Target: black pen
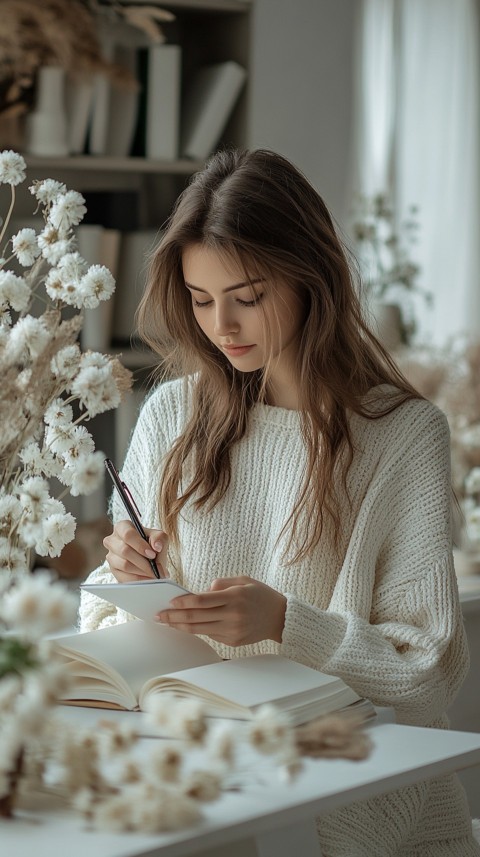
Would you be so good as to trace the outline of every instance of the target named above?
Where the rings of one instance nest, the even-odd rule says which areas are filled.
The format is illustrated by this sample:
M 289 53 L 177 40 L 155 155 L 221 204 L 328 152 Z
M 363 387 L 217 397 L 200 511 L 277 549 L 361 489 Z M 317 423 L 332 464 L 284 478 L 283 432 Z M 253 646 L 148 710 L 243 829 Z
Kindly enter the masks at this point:
M 131 520 L 138 532 L 147 543 L 149 543 L 148 538 L 140 522 L 139 517 L 140 513 L 132 496 L 130 491 L 125 483 L 121 478 L 112 461 L 107 457 L 104 462 L 107 471 L 113 482 L 113 483 L 119 494 Z M 161 577 L 157 566 L 155 560 L 150 559 L 148 560 L 156 578 Z

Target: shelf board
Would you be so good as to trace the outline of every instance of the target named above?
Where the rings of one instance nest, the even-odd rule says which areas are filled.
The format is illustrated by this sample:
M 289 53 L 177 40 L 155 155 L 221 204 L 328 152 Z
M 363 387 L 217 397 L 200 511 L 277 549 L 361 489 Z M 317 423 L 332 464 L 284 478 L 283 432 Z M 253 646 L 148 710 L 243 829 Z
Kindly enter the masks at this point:
M 33 169 L 50 171 L 57 170 L 71 170 L 96 172 L 163 174 L 172 174 L 189 175 L 204 167 L 204 162 L 187 159 L 181 159 L 173 161 L 148 159 L 139 157 L 114 157 L 85 155 L 61 157 L 45 157 L 31 156 L 27 154 L 24 157 L 28 168 Z
M 241 12 L 248 11 L 252 6 L 252 0 L 163 0 L 154 0 L 149 5 L 158 5 L 171 10 L 178 8 L 193 11 L 210 11 Z M 144 5 L 146 0 L 129 0 L 130 3 L 140 4 Z

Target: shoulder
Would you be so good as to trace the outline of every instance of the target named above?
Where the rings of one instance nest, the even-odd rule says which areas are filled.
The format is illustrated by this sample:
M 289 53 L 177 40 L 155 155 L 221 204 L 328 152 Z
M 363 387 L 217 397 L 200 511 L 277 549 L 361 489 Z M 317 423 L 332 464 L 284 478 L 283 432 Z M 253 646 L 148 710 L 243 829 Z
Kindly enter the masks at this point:
M 408 444 L 421 436 L 442 437 L 449 441 L 450 434 L 448 420 L 443 411 L 429 400 L 420 398 L 412 398 L 402 402 L 399 397 L 399 391 L 394 387 L 387 385 L 382 385 L 371 390 L 364 401 L 368 415 L 363 417 L 355 414 L 354 423 L 358 426 L 362 426 L 370 432 L 387 435 L 391 438 L 398 437 L 398 441 L 403 445 Z
M 393 388 L 380 390 L 377 387 L 370 397 L 367 406 L 368 416 L 353 414 L 350 425 L 356 461 L 360 466 L 378 474 L 396 473 L 396 478 L 402 479 L 407 469 L 414 467 L 427 471 L 433 467 L 439 467 L 447 473 L 450 467 L 450 432 L 446 416 L 437 406 L 424 399 L 410 399 L 398 404 L 398 392 Z
M 193 381 L 191 378 L 181 378 L 160 383 L 149 393 L 143 404 L 139 418 L 140 425 L 147 426 L 155 425 L 158 430 L 164 430 L 168 435 L 172 432 L 177 433 L 181 430 L 190 412 L 191 393 Z

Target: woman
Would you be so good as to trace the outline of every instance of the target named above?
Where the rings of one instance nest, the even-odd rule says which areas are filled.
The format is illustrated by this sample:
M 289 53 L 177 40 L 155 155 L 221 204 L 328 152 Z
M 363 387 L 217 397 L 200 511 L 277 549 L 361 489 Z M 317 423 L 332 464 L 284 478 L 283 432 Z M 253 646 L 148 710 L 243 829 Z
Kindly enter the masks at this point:
M 323 201 L 301 173 L 278 154 L 262 151 L 217 153 L 182 194 L 153 257 L 148 284 L 139 312 L 139 331 L 177 380 L 158 386 L 144 403 L 121 474 L 134 490 L 151 541 L 147 547 L 113 498 L 114 531 L 105 541 L 107 562 L 90 579 L 134 581 L 152 575 L 148 559 L 155 557 L 163 573 L 182 582 L 195 593 L 178 598 L 157 618 L 173 627 L 206 636 L 223 657 L 275 651 L 341 678 L 379 706 L 392 706 L 400 723 L 447 727 L 445 712 L 467 672 L 468 658 L 452 562 L 450 519 L 449 433 L 445 417 L 408 384 L 364 324 L 348 261 Z M 331 814 L 318 822 L 322 853 L 331 857 L 466 857 L 480 854 L 474 842 L 463 791 L 455 778 L 448 777 L 409 787 Z M 81 626 L 84 631 L 130 618 L 106 603 L 85 594 L 81 607 Z

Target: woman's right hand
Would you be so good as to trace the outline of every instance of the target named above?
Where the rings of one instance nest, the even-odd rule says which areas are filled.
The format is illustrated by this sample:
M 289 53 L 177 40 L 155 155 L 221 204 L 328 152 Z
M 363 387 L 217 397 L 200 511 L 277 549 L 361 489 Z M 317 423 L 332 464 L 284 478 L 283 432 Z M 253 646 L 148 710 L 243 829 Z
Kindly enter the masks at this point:
M 117 581 L 123 583 L 154 578 L 154 574 L 149 562 L 150 558 L 155 560 L 161 577 L 166 577 L 166 561 L 168 536 L 160 530 L 144 528 L 149 541 L 148 545 L 129 520 L 123 520 L 116 523 L 112 533 L 103 540 L 103 544 L 108 552 L 106 558 L 111 570 Z

